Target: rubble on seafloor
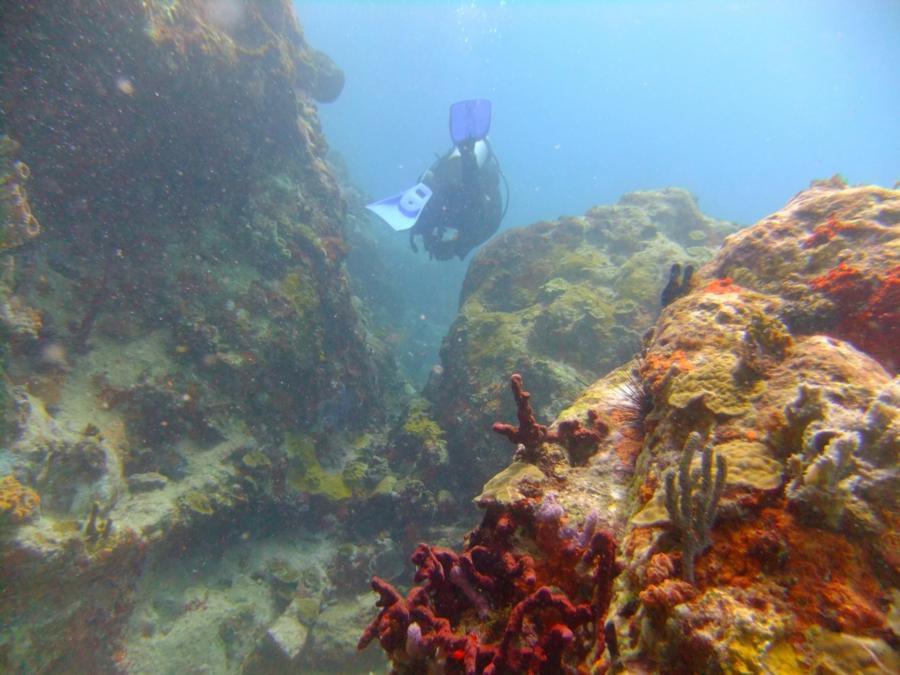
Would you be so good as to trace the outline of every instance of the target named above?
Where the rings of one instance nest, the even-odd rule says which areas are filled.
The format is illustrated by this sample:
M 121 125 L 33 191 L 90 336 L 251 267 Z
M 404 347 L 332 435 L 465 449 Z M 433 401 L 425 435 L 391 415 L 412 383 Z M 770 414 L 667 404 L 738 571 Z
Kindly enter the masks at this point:
M 664 308 L 635 360 L 593 383 L 549 427 L 539 424 L 521 376 L 512 378 L 519 425 L 497 423 L 494 429 L 518 446 L 511 464 L 489 481 L 476 502 L 485 511 L 482 524 L 469 535 L 462 553 L 447 551 L 422 559 L 423 543 L 413 555 L 419 584 L 405 596 L 375 578 L 379 612 L 362 637 L 361 648 L 378 637 L 396 673 L 437 672 L 457 673 L 662 672 L 895 672 L 897 668 L 900 554 L 898 491 L 900 487 L 900 415 L 896 355 L 898 331 L 897 272 L 900 261 L 900 191 L 820 181 L 795 197 L 783 210 L 725 239 L 720 251 L 693 276 L 690 291 Z M 563 551 L 574 551 L 586 530 L 604 532 L 617 545 L 599 558 L 609 561 L 602 575 L 590 555 L 569 569 L 558 565 Z M 545 517 L 571 538 L 547 546 Z M 582 431 L 591 451 L 572 456 L 573 430 Z M 484 540 L 493 542 L 489 553 L 479 553 Z

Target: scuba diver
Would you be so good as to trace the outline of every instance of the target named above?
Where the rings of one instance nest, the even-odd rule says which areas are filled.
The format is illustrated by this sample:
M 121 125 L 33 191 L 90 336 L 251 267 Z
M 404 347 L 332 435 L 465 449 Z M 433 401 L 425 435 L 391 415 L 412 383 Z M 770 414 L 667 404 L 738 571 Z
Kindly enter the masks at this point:
M 508 186 L 506 204 L 501 203 L 500 178 L 505 180 L 487 139 L 491 118 L 491 104 L 486 98 L 456 102 L 450 109 L 450 131 L 454 147 L 436 161 L 420 178 L 418 184 L 399 194 L 366 206 L 398 231 L 409 231 L 411 249 L 418 252 L 414 237 L 421 236 L 424 247 L 432 259 L 447 260 L 455 256 L 462 260 L 474 248 L 489 239 L 498 229 L 508 206 Z

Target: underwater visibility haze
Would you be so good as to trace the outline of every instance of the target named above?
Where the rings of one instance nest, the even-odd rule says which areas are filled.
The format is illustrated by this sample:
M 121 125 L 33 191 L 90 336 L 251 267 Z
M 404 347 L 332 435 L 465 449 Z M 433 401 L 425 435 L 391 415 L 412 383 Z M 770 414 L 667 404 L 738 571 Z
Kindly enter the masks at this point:
M 891 0 L 856 2 L 293 2 L 289 0 L 34 0 L 0 8 L 0 671 L 12 673 L 436 673 L 475 675 L 646 673 L 900 673 L 900 189 L 900 4 Z

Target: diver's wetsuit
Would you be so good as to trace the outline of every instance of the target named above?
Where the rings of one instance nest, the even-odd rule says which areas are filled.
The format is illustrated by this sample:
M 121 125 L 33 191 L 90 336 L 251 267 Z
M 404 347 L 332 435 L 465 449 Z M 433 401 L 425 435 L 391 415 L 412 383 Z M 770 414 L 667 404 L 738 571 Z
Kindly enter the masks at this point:
M 410 232 L 410 245 L 416 250 L 414 236 L 422 236 L 425 248 L 433 259 L 446 260 L 456 256 L 462 259 L 474 248 L 491 237 L 499 227 L 503 213 L 499 183 L 500 174 L 499 165 L 488 144 L 486 157 L 481 167 L 478 166 L 472 141 L 456 146 L 433 164 L 420 180 L 432 190 L 433 194 Z

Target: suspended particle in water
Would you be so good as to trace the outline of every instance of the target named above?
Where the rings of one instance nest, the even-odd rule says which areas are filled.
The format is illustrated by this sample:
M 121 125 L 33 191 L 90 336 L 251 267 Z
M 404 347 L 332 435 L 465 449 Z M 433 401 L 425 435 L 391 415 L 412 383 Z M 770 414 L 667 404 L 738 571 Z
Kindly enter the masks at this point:
M 131 79 L 125 76 L 120 76 L 116 78 L 115 85 L 118 91 L 123 94 L 129 96 L 133 96 L 135 92 L 135 87 Z

